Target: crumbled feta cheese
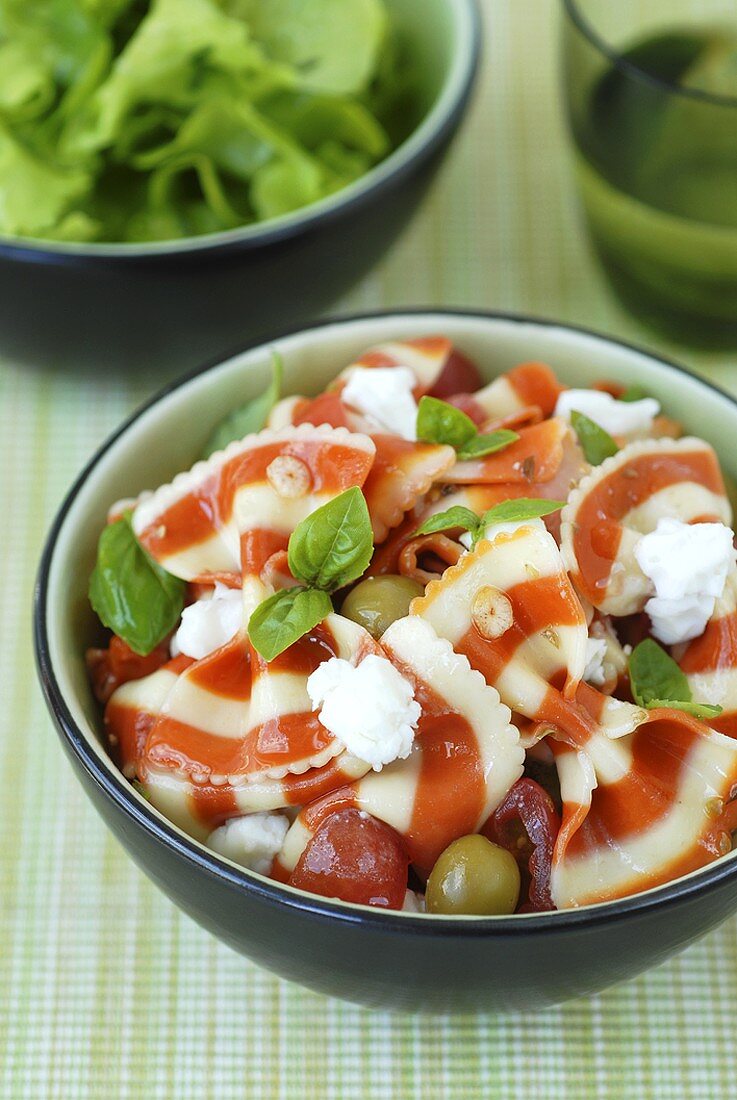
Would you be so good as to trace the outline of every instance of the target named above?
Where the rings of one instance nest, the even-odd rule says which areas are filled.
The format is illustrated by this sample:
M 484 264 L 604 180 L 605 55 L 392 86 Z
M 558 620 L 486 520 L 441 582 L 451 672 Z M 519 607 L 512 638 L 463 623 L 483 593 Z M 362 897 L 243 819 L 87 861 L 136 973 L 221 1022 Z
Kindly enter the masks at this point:
M 511 535 L 524 528 L 545 529 L 543 521 L 537 517 L 524 520 L 503 522 L 487 525 L 481 537 L 485 540 L 491 541 L 501 534 Z M 472 532 L 464 532 L 458 539 L 467 550 L 471 550 Z
M 422 895 L 408 888 L 406 891 L 404 902 L 402 908 L 402 912 L 423 913 L 426 911 L 425 897 Z
M 595 686 L 600 686 L 605 683 L 606 675 L 604 668 L 604 661 L 607 650 L 607 643 L 604 638 L 588 637 L 586 644 L 586 664 L 583 680 Z
M 413 396 L 416 380 L 412 371 L 405 367 L 383 368 L 372 368 L 356 367 L 351 373 L 341 395 L 345 404 L 362 414 L 376 430 L 394 434 L 413 442 L 416 438 L 416 427 L 418 407 Z
M 243 594 L 240 589 L 231 589 L 217 582 L 212 593 L 183 609 L 180 625 L 171 642 L 170 651 L 172 656 L 182 653 L 195 659 L 202 659 L 228 642 L 241 629 L 244 619 Z
M 702 634 L 713 613 L 716 601 L 723 593 L 728 572 L 734 567 L 737 556 L 733 544 L 733 532 L 721 523 L 687 524 L 677 519 L 661 518 L 655 530 L 639 539 L 634 548 L 634 555 L 642 571 L 653 582 L 655 594 L 644 607 L 651 620 L 653 635 L 664 644 L 671 645 L 690 640 Z
M 260 874 L 268 874 L 273 860 L 281 849 L 289 826 L 287 817 L 279 813 L 254 813 L 231 819 L 210 834 L 206 842 L 212 850 L 241 865 Z
M 612 436 L 644 436 L 651 430 L 654 417 L 660 413 L 660 403 L 651 397 L 631 402 L 623 402 L 602 391 L 582 389 L 570 389 L 562 392 L 558 399 L 554 415 L 570 422 L 571 411 L 576 411 L 588 417 Z
M 319 720 L 354 756 L 370 764 L 376 772 L 394 760 L 406 758 L 410 753 L 421 711 L 420 705 L 415 701 L 413 687 L 386 658 L 371 653 L 356 666 L 341 658 L 332 658 L 320 665 L 308 678 L 307 689 L 314 710 L 320 710 Z

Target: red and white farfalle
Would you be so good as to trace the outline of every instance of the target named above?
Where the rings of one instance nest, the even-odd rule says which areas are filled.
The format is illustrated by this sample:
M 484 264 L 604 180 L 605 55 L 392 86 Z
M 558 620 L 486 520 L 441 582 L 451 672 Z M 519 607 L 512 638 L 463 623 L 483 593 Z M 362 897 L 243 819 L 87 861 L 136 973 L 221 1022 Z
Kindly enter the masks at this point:
M 382 648 L 399 670 L 411 681 L 422 710 L 412 750 L 407 759 L 397 761 L 306 806 L 290 828 L 273 873 L 286 881 L 314 833 L 331 814 L 353 806 L 388 824 L 403 838 L 411 862 L 422 872 L 428 873 L 441 852 L 456 838 L 479 830 L 522 772 L 524 754 L 517 731 L 510 723 L 510 710 L 500 702 L 498 693 L 483 682 L 483 678 L 422 620 L 411 615 L 394 623 L 382 637 Z
M 595 732 L 587 743 L 574 747 L 550 737 L 546 743 L 553 749 L 559 774 L 564 817 L 555 847 L 551 877 L 552 898 L 559 909 L 620 898 L 661 884 L 706 865 L 731 849 L 730 830 L 734 828 L 733 808 L 726 803 L 734 796 L 737 779 L 737 742 L 714 731 L 682 711 L 661 709 L 649 711 L 647 718 L 631 735 L 614 740 Z
M 564 388 L 548 365 L 536 361 L 519 365 L 494 379 L 472 395 L 473 401 L 483 412 L 485 421 L 495 422 L 498 426 L 513 427 L 526 423 L 532 423 L 552 416 L 559 396 Z
M 485 539 L 428 587 L 424 596 L 412 602 L 412 612 L 429 621 L 439 635 L 448 639 L 456 652 L 463 653 L 512 710 L 536 723 L 535 739 L 551 728 L 574 743 L 586 740 L 593 729 L 601 728 L 614 738 L 629 732 L 645 717 L 641 709 L 601 694 L 581 682 L 586 667 L 587 633 L 586 616 L 569 580 L 554 540 L 540 522 L 522 526 L 512 533 L 499 533 L 491 542 Z
M 292 424 L 331 425 L 370 435 L 376 447 L 376 458 L 364 488 L 376 542 L 381 542 L 427 492 L 435 482 L 455 464 L 455 453 L 452 447 L 407 439 L 379 427 L 364 415 L 343 401 L 343 391 L 356 370 L 390 369 L 409 370 L 414 377 L 413 399 L 417 401 L 441 382 L 446 369 L 450 369 L 454 353 L 452 344 L 444 338 L 429 338 L 380 345 L 366 352 L 343 371 L 327 391 L 313 399 L 286 399 L 274 408 L 269 424 L 283 424 L 286 417 Z
M 637 563 L 634 550 L 641 536 L 654 531 L 661 517 L 675 518 L 687 523 L 704 522 L 731 523 L 731 512 L 717 458 L 712 448 L 703 440 L 687 437 L 677 440 L 668 438 L 631 443 L 585 476 L 571 493 L 561 521 L 561 546 L 564 560 L 578 591 L 595 607 L 606 614 L 621 616 L 640 612 L 653 592 L 652 585 Z
M 360 626 L 340 616 L 333 615 L 267 665 L 241 632 L 224 646 L 197 662 L 181 657 L 149 677 L 124 685 L 113 694 L 106 710 L 107 736 L 126 748 L 127 773 L 138 777 L 156 807 L 191 833 L 205 833 L 234 815 L 300 804 L 368 772 L 370 764 L 353 758 L 313 713 L 306 686 L 309 675 L 324 661 L 336 656 L 357 665 L 369 653 L 382 653 L 377 644 Z
M 708 720 L 711 728 L 737 739 L 737 572 L 733 569 L 729 575 L 722 595 L 716 602 L 714 611 L 702 635 L 688 643 L 679 661 L 681 669 L 686 675 L 694 702 L 716 705 L 722 707 L 722 713 Z
M 374 462 L 376 448 L 367 436 L 339 429 L 308 425 L 261 432 L 236 442 L 183 473 L 139 503 L 133 514 L 133 528 L 142 546 L 169 572 L 188 581 L 212 582 L 218 578 L 235 585 L 243 575 L 259 576 L 270 556 L 286 548 L 289 536 L 302 519 L 350 487 L 363 486 Z

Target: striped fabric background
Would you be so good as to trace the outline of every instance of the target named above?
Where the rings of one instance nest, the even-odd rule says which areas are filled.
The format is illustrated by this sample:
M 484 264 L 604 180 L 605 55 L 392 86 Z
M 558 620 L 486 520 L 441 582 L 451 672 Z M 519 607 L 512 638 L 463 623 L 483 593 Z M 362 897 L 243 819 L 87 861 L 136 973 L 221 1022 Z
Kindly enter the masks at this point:
M 0 625 L 0 1093 L 5 1100 L 96 1100 L 100 1097 L 191 1100 L 372 1097 L 617 1098 L 720 1098 L 734 1095 L 737 919 L 656 972 L 602 996 L 535 1015 L 494 1018 L 492 1004 L 479 1004 L 476 1016 L 449 1019 L 395 1017 L 331 1001 L 279 981 L 221 946 L 177 911 L 134 867 L 94 815 L 62 757 L 35 683 L 29 623 L 32 582 L 45 530 L 68 483 L 96 445 L 151 388 L 149 377 L 58 374 L 51 362 L 32 369 L 0 364 L 0 575 L 3 579 Z M 485 0 L 486 46 L 484 74 L 470 119 L 423 210 L 385 263 L 338 306 L 347 310 L 406 304 L 470 305 L 521 310 L 580 322 L 672 353 L 737 391 L 734 357 L 693 355 L 645 333 L 615 305 L 589 253 L 578 219 L 560 114 L 557 80 L 557 8 L 553 0 Z

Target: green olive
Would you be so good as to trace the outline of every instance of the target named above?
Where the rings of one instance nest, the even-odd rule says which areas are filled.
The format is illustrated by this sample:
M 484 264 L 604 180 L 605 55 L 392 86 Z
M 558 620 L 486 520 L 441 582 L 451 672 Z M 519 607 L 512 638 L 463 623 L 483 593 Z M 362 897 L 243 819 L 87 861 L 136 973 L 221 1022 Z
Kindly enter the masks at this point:
M 517 905 L 520 889 L 520 872 L 514 857 L 505 849 L 491 842 L 483 836 L 476 834 L 461 837 L 450 844 L 438 858 L 427 882 L 426 905 L 428 912 L 441 914 L 504 915 L 513 913 Z
M 364 627 L 377 640 L 393 622 L 407 615 L 411 601 L 416 597 L 423 595 L 424 589 L 418 582 L 404 576 L 387 574 L 382 576 L 370 577 L 359 583 L 348 595 L 343 602 L 341 613 Z

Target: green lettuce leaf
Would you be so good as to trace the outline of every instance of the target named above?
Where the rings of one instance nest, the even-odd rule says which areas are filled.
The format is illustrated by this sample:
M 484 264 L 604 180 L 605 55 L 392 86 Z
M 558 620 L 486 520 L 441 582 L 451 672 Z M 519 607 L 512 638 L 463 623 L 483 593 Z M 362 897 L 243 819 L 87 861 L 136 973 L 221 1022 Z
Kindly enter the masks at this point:
M 55 95 L 55 87 L 53 75 L 46 64 L 34 52 L 28 43 L 21 40 L 8 40 L 0 44 L 0 114 L 7 119 L 27 121 L 43 113 L 52 103 Z
M 62 225 L 75 204 L 88 192 L 92 179 L 90 172 L 83 168 L 66 168 L 42 159 L 16 139 L 10 129 L 0 121 L 0 205 L 3 232 L 15 235 L 47 235 Z
M 230 78 L 231 92 L 235 93 L 234 80 L 265 69 L 265 60 L 261 49 L 253 43 L 245 24 L 228 16 L 211 0 L 153 0 L 148 13 L 115 62 L 108 77 L 95 92 L 84 115 L 66 134 L 66 147 L 69 152 L 88 153 L 111 145 L 129 116 L 142 104 L 158 103 L 181 109 L 188 109 L 209 96 L 215 88 L 226 92 Z
M 387 30 L 387 17 L 384 5 L 378 0 L 253 0 L 241 6 L 252 27 L 255 37 L 263 42 L 273 57 L 294 67 L 298 74 L 301 86 L 310 90 L 340 95 L 354 94 L 365 89 L 376 67 Z
M 365 174 L 417 123 L 403 96 L 408 74 L 388 34 L 385 0 L 115 0 L 0 0 L 0 234 L 69 240 L 152 241 L 214 232 L 279 216 L 320 200 Z

